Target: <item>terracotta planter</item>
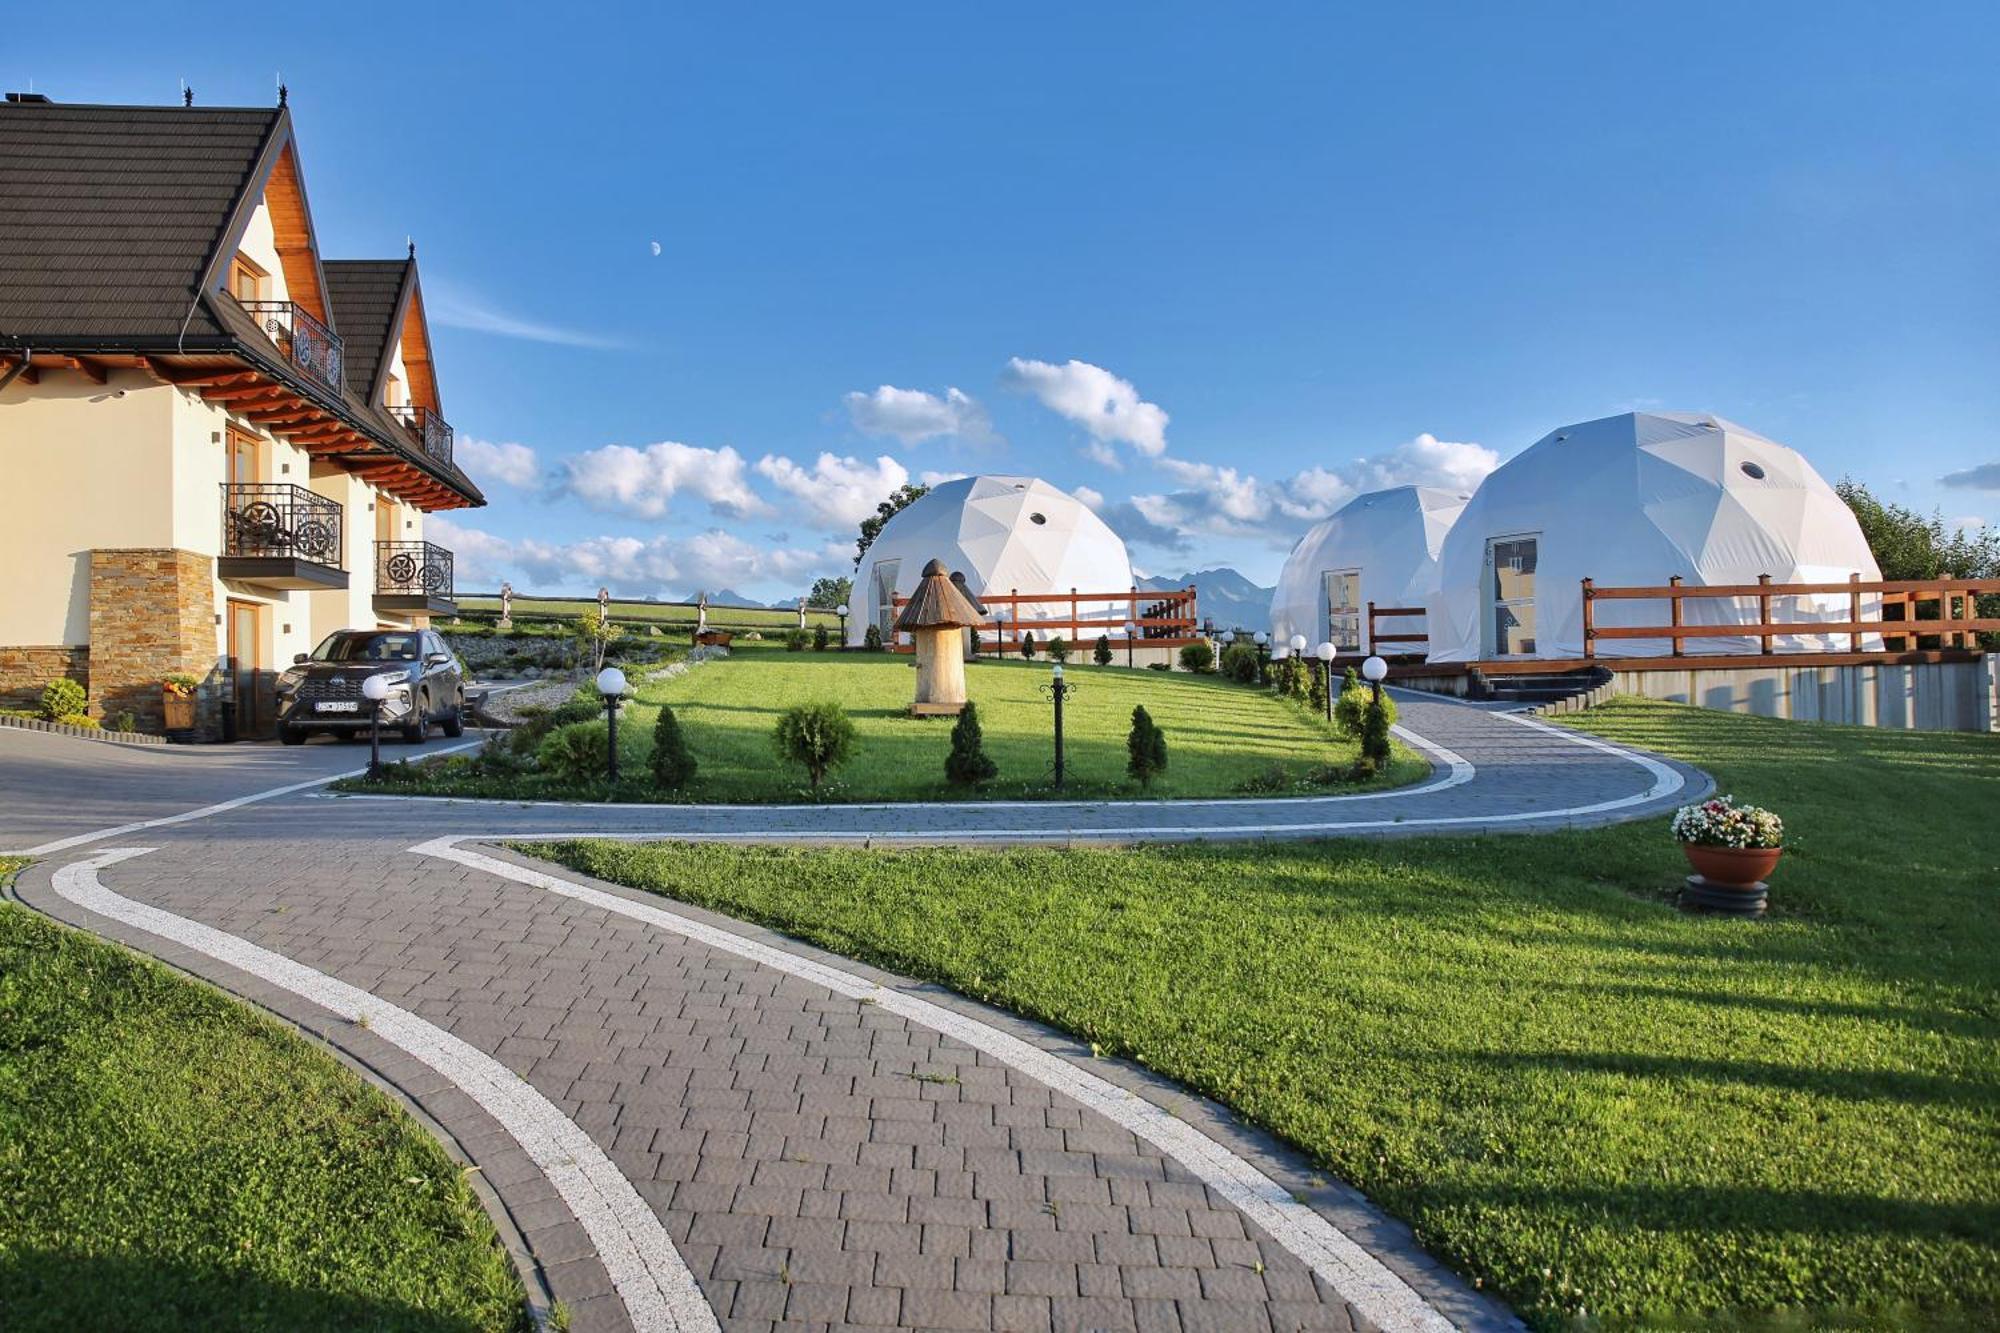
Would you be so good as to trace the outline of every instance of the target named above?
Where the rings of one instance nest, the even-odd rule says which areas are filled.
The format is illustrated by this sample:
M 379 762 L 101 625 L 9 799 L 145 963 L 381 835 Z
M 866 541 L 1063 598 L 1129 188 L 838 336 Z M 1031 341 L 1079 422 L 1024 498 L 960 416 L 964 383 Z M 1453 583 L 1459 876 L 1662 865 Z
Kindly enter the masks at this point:
M 1763 848 L 1741 849 L 1682 843 L 1683 851 L 1692 869 L 1712 885 L 1726 888 L 1749 889 L 1757 885 L 1771 873 L 1780 859 L 1783 848 Z
M 182 696 L 171 693 L 163 693 L 164 729 L 170 732 L 191 730 L 195 727 L 196 701 L 193 696 Z

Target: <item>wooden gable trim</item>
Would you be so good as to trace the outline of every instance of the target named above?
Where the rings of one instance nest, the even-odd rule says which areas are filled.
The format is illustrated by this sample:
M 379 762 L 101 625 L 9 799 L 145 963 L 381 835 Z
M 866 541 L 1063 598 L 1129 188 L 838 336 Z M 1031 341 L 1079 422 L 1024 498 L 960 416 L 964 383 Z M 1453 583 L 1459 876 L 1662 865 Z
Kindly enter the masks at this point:
M 339 331 L 326 295 L 327 289 L 321 266 L 295 143 L 287 143 L 275 165 L 262 197 L 272 219 L 276 248 L 283 265 L 290 298 L 335 332 Z
M 412 402 L 442 416 L 441 396 L 438 387 L 416 261 L 413 256 L 409 263 L 395 326 L 408 379 Z

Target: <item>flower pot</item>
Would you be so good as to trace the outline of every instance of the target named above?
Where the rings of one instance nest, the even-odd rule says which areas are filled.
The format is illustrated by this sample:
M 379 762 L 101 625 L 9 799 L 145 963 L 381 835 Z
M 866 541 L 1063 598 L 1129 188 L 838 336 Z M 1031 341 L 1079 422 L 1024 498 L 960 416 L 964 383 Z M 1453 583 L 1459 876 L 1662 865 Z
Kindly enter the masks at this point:
M 192 730 L 195 725 L 196 702 L 193 696 L 183 696 L 168 692 L 163 694 L 164 729 L 170 732 Z
M 1783 848 L 1732 848 L 1682 843 L 1683 851 L 1692 869 L 1710 883 L 1718 886 L 1748 889 L 1756 885 L 1772 872 L 1781 857 Z

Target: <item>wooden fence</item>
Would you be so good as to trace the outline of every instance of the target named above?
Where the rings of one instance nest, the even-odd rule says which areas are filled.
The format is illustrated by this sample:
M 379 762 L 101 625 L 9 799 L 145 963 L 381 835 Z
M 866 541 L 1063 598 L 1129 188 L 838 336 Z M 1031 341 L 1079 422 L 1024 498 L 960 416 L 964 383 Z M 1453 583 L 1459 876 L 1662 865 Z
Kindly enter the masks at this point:
M 1015 588 L 1003 593 L 980 594 L 977 599 L 989 618 L 979 628 L 982 651 L 992 645 L 1018 647 L 1022 633 L 1033 633 L 1038 644 L 1045 645 L 1052 636 L 1063 635 L 1073 646 L 1094 644 L 1097 638 L 1107 636 L 1120 652 L 1129 647 L 1124 625 L 1131 623 L 1138 630 L 1130 642 L 1142 647 L 1177 648 L 1203 638 L 1197 614 L 1195 587 L 1166 592 L 1129 589 L 1116 592 L 1083 592 L 1073 588 L 1066 592 L 1024 593 Z M 898 595 L 892 601 L 898 615 L 910 598 Z M 1105 608 L 1116 605 L 1123 606 L 1122 614 L 1107 614 Z M 1046 608 L 1067 609 L 1067 615 L 1048 615 Z M 1037 607 L 1036 613 L 1023 619 L 1022 608 Z M 899 637 L 895 651 L 912 651 Z
M 1753 584 L 1688 586 L 1676 575 L 1667 585 L 1600 587 L 1588 578 L 1582 580 L 1583 657 L 1594 658 L 1599 640 L 1666 639 L 1672 644 L 1672 661 L 1722 655 L 1683 652 L 1683 643 L 1692 639 L 1756 638 L 1764 656 L 1777 655 L 1775 639 L 1783 636 L 1846 637 L 1845 656 L 1920 651 L 1920 639 L 1934 639 L 1937 650 L 1978 648 L 1978 634 L 2000 632 L 2000 618 L 1979 616 L 1978 597 L 2000 595 L 2000 580 L 1951 579 L 1864 582 L 1857 574 L 1843 583 L 1775 583 L 1766 575 Z M 1665 600 L 1669 606 L 1668 624 L 1647 626 L 1596 626 L 1595 603 L 1608 600 Z M 1756 599 L 1757 620 L 1747 623 L 1687 623 L 1683 607 L 1689 600 Z M 1844 621 L 1773 619 L 1776 599 L 1846 597 Z M 1919 606 L 1934 603 L 1939 607 L 1936 619 L 1917 620 Z M 1864 650 L 1864 636 L 1880 636 L 1883 649 Z M 1841 652 L 1830 648 L 1795 649 L 1783 655 Z M 1891 609 L 1900 609 L 1899 618 L 1886 618 Z
M 1399 632 L 1383 633 L 1379 628 L 1379 621 L 1387 619 L 1423 618 L 1426 612 L 1424 607 L 1381 607 L 1371 600 L 1367 605 L 1367 651 L 1386 657 L 1413 656 L 1421 658 L 1427 652 L 1428 638 L 1427 632 L 1412 632 L 1406 627 Z M 1381 645 L 1395 645 L 1388 653 L 1381 652 Z

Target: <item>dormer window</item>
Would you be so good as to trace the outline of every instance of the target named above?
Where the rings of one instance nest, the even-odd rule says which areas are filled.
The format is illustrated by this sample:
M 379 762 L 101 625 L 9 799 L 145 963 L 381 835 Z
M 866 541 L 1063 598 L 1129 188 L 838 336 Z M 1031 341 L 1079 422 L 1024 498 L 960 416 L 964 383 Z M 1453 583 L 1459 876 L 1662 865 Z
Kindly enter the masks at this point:
M 269 295 L 270 283 L 268 272 L 239 252 L 233 258 L 230 269 L 228 290 L 238 301 L 246 303 L 264 300 Z

